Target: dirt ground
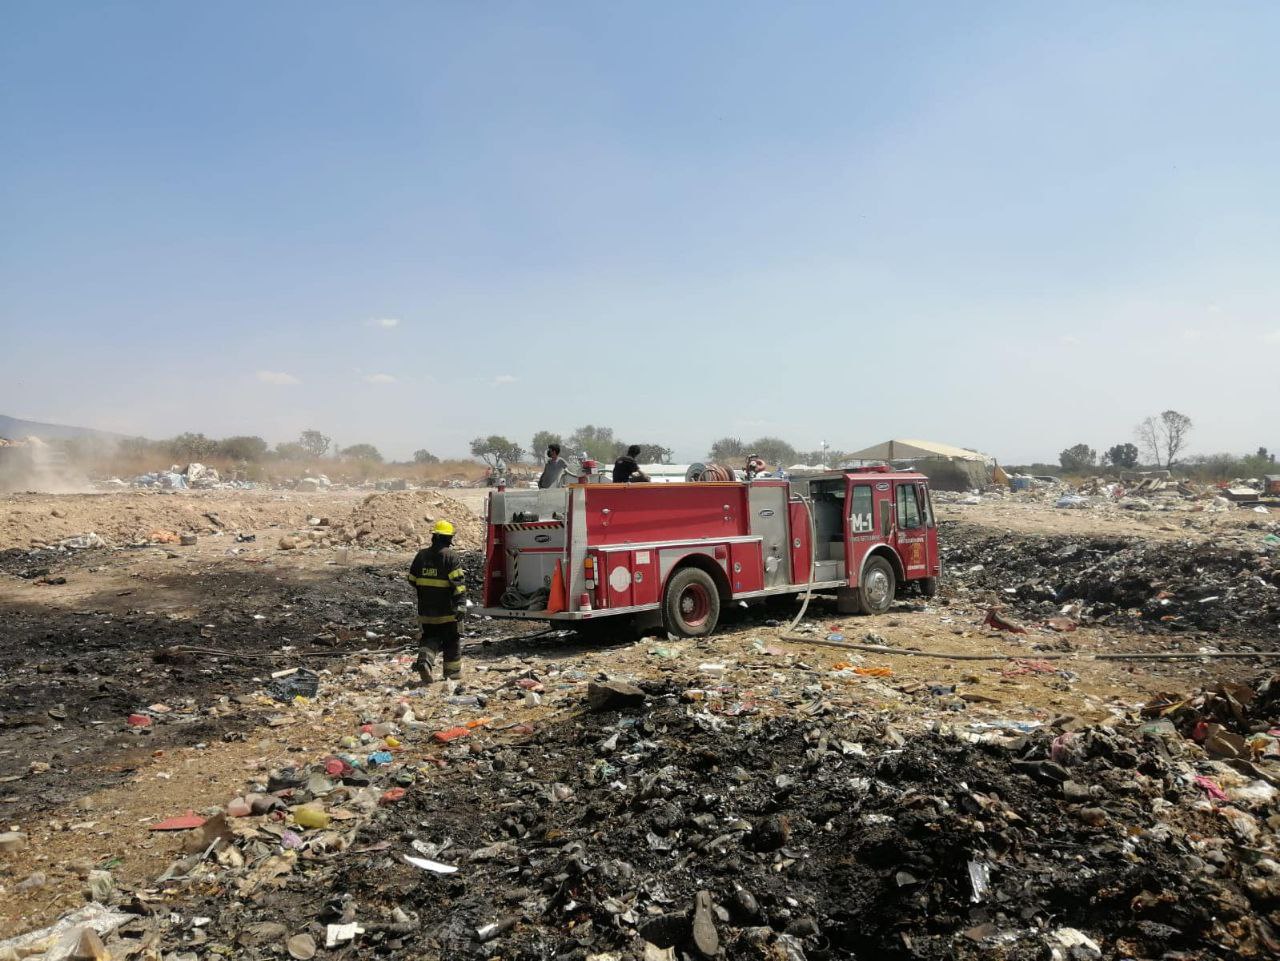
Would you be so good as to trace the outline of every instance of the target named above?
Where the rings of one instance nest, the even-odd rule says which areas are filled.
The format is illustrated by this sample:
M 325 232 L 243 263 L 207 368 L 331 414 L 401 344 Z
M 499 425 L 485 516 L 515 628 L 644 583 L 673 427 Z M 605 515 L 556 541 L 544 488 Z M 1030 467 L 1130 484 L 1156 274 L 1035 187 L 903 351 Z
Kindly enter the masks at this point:
M 420 825 L 445 817 L 456 843 L 474 849 L 494 833 L 481 825 L 487 805 L 515 795 L 487 795 L 479 776 L 510 777 L 512 756 L 534 759 L 546 781 L 586 795 L 596 788 L 570 781 L 599 766 L 588 741 L 620 732 L 638 744 L 697 744 L 708 756 L 727 749 L 715 724 L 673 736 L 689 722 L 681 703 L 714 718 L 754 718 L 743 738 L 745 792 L 759 768 L 785 797 L 771 749 L 803 755 L 816 719 L 874 717 L 878 739 L 894 724 L 922 747 L 937 730 L 1064 731 L 1137 723 L 1142 707 L 1166 692 L 1182 694 L 1267 673 L 1266 663 L 1239 660 L 1097 661 L 1093 653 L 1236 651 L 1280 646 L 1263 619 L 1236 633 L 1083 625 L 1065 633 L 1028 618 L 1022 634 L 983 625 L 1002 590 L 951 575 L 933 602 L 910 595 L 883 617 L 840 617 L 829 599 L 817 598 L 796 634 L 783 629 L 795 608 L 731 610 L 718 634 L 704 641 L 616 636 L 588 642 L 573 635 L 528 637 L 544 625 L 473 620 L 468 627 L 468 678 L 461 689 L 421 688 L 407 667 L 415 629 L 411 594 L 403 579 L 413 544 L 304 544 L 282 551 L 279 538 L 313 527 L 308 518 L 345 518 L 363 495 L 212 491 L 174 494 L 20 495 L 0 503 L 0 826 L 26 835 L 22 848 L 0 855 L 0 940 L 49 924 L 84 903 L 88 872 L 104 868 L 135 907 L 184 916 L 180 947 L 196 958 L 222 956 L 248 926 L 281 922 L 293 933 L 351 886 L 356 863 L 311 866 L 311 894 L 289 901 L 275 884 L 254 913 L 220 900 L 225 881 L 176 888 L 156 880 L 183 852 L 177 835 L 150 830 L 160 817 L 221 808 L 268 774 L 333 756 L 340 738 L 411 707 L 427 733 L 486 715 L 471 749 L 409 737 L 396 749 L 411 795 L 378 836 L 359 831 L 355 850 L 381 851 L 396 835 L 440 838 Z M 941 539 L 1001 535 L 1016 552 L 1023 534 L 1256 542 L 1276 523 L 1260 516 L 1103 513 L 1002 504 L 940 506 Z M 802 911 L 777 892 L 779 911 L 822 914 L 829 956 L 993 956 L 993 943 L 972 937 L 962 952 L 938 934 L 892 925 L 859 943 L 857 913 L 832 911 L 820 884 L 800 882 Z M 385 901 L 379 956 L 415 957 L 450 948 L 461 956 L 502 957 L 502 948 L 480 948 L 449 928 L 450 913 L 407 892 L 421 878 L 400 862 Z M 641 733 L 583 718 L 582 697 L 588 682 L 606 677 L 639 680 L 664 707 Z M 547 944 L 526 936 L 505 957 L 605 957 L 622 942 L 604 934 Z M 500 913 L 493 891 L 538 886 L 528 869 L 480 890 L 456 881 L 438 896 L 470 912 Z M 320 673 L 320 691 L 305 701 L 277 700 L 265 693 L 273 672 L 301 667 Z M 439 922 L 430 945 L 398 931 L 394 906 L 410 906 Z M 1122 947 L 1136 937 L 1167 948 L 1179 939 L 1111 929 L 1107 956 L 1160 956 Z M 975 920 L 965 896 L 939 889 L 933 910 L 957 912 L 966 931 L 997 919 Z M 950 748 L 918 762 L 954 772 L 995 764 Z M 71 551 L 30 549 L 93 530 L 113 546 Z M 784 957 L 787 943 L 740 941 L 729 956 Z M 201 532 L 194 546 L 139 543 L 160 529 Z M 830 635 L 893 648 L 895 653 L 852 652 L 820 643 Z M 1059 913 L 1081 928 L 1097 907 L 1082 893 Z M 571 930 L 583 923 L 563 883 L 551 900 Z M 578 825 L 549 816 L 538 830 L 590 842 Z M 732 887 L 729 868 L 712 871 L 718 904 Z M 485 491 L 448 491 L 478 514 Z M 1044 803 L 1027 786 L 1000 788 L 1033 806 Z M 925 653 L 1013 656 L 1001 661 L 924 657 Z M 1020 942 L 1000 956 L 1043 956 Z M 760 799 L 751 817 L 786 809 Z M 208 930 L 189 926 L 195 914 L 215 918 Z M 348 945 L 320 956 L 364 956 Z M 1261 944 L 1238 932 L 1222 943 Z M 698 765 L 676 748 L 672 763 Z M 936 779 L 912 774 L 917 791 Z M 821 828 L 804 842 L 820 847 Z M 467 703 L 473 690 L 490 702 Z

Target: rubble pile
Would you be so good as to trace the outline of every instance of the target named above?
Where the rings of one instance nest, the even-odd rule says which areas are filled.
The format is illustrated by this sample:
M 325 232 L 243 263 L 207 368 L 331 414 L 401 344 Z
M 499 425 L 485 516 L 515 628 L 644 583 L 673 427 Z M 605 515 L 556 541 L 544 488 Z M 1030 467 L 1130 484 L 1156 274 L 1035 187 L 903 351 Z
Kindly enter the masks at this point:
M 1026 618 L 1048 619 L 1070 604 L 1081 623 L 1122 626 L 1142 631 L 1164 632 L 1197 630 L 1273 638 L 1280 625 L 1280 556 L 1272 539 L 1260 535 L 1237 546 L 1185 541 L 1150 541 L 1136 538 L 1069 535 L 1014 535 L 961 524 L 948 525 L 941 542 L 945 587 L 953 598 L 983 597 L 989 602 L 996 602 Z
M 485 525 L 470 508 L 451 497 L 432 491 L 391 491 L 371 494 L 364 498 L 345 520 L 341 521 L 335 536 L 337 542 L 354 544 L 364 547 L 414 549 L 429 543 L 431 526 L 437 521 L 446 520 L 455 526 L 454 546 L 465 548 L 482 548 L 485 541 Z
M 1272 771 L 1240 774 L 1172 731 L 1156 726 L 1086 727 L 1066 717 L 1051 724 L 890 723 L 880 712 L 823 709 L 817 692 L 790 690 L 800 709 L 781 716 L 750 708 L 734 716 L 678 683 L 600 681 L 554 667 L 508 673 L 470 688 L 410 697 L 365 698 L 359 720 L 326 757 L 269 769 L 221 807 L 157 822 L 152 830 L 189 832 L 178 856 L 150 890 L 114 897 L 140 913 L 111 934 L 107 949 L 185 958 L 311 956 L 321 945 L 367 957 L 641 959 L 1001 958 L 1018 959 L 1257 957 L 1279 950 L 1280 869 L 1267 819 L 1278 816 Z M 502 721 L 510 705 L 540 691 L 556 698 L 565 711 L 546 726 Z M 362 672 L 378 686 L 379 668 L 371 663 Z

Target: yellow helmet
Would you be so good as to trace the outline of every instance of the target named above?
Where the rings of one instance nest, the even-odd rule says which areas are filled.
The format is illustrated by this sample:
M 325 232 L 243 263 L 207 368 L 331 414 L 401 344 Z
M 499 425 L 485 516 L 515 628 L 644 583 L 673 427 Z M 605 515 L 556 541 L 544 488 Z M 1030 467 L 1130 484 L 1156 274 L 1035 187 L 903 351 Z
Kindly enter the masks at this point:
M 444 520 L 440 520 L 435 523 L 432 529 L 433 534 L 449 536 L 453 536 L 455 532 L 454 526 L 449 522 Z

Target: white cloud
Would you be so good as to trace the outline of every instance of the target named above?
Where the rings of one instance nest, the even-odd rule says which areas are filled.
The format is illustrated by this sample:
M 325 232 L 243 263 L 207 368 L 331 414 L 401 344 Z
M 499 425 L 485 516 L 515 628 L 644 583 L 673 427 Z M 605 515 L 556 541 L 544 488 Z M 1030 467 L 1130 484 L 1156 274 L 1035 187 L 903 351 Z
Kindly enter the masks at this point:
M 397 382 L 397 379 L 392 375 L 384 373 L 374 373 L 363 378 L 365 382 L 372 384 L 392 384 Z
M 296 385 L 301 383 L 300 379 L 293 375 L 285 372 L 265 370 L 259 370 L 256 374 L 257 380 L 263 383 L 281 386 L 289 386 Z
M 517 382 L 518 377 L 508 374 L 502 374 L 495 377 L 492 382 L 493 386 L 509 385 Z
M 1064 335 L 1059 338 L 1059 343 L 1064 346 L 1077 346 L 1081 344 L 1081 340 L 1077 337 L 1072 335 Z
M 1203 331 L 1197 329 L 1187 328 L 1182 331 L 1181 337 L 1184 343 L 1197 343 L 1202 339 Z
M 1219 304 L 1211 303 L 1206 308 L 1207 312 L 1211 314 L 1219 314 L 1222 312 L 1222 308 Z
M 376 318 L 374 319 L 369 319 L 365 321 L 365 326 L 373 327 L 377 327 L 385 329 L 391 329 L 397 327 L 400 323 L 399 318 Z
M 1262 339 L 1265 343 L 1280 344 L 1280 329 L 1277 329 L 1263 335 Z

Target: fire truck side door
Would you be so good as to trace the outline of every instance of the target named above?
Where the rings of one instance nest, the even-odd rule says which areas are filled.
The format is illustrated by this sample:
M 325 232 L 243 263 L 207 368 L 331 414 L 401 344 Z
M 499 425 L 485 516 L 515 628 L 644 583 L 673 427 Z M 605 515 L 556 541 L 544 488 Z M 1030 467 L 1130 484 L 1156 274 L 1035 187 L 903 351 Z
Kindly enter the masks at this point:
M 846 555 L 846 579 L 851 586 L 857 584 L 863 561 L 866 555 L 878 542 L 874 485 L 871 481 L 852 480 L 846 499 L 849 506 L 845 533 Z
M 926 561 L 930 566 L 928 575 L 936 578 L 940 573 L 940 568 L 938 546 L 938 535 L 937 524 L 932 501 L 930 487 L 922 484 L 919 488 L 926 521 Z
M 926 510 L 922 486 L 913 482 L 899 482 L 895 484 L 897 532 L 896 546 L 903 563 L 907 579 L 913 579 L 928 576 Z

